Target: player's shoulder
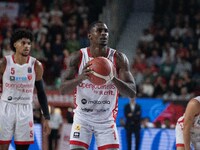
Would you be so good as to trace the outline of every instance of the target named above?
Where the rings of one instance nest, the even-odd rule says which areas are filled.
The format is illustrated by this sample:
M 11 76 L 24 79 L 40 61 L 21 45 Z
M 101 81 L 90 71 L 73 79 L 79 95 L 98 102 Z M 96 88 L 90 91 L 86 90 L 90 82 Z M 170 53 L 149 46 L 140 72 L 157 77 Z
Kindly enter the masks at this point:
M 129 62 L 127 56 L 122 52 L 116 51 L 115 53 L 115 57 L 118 65 L 119 65 L 122 64 L 120 65 L 124 64 L 128 64 Z
M 192 99 L 194 99 L 198 101 L 200 104 L 200 96 L 197 96 Z
M 188 106 L 193 107 L 200 107 L 200 96 L 196 96 L 198 97 L 191 98 L 188 103 Z
M 35 67 L 36 73 L 38 71 L 42 71 L 43 69 L 43 65 L 39 60 L 35 59 Z
M 82 54 L 81 50 L 77 51 L 76 51 L 70 54 L 69 61 L 70 65 L 77 65 L 81 59 L 82 55 Z

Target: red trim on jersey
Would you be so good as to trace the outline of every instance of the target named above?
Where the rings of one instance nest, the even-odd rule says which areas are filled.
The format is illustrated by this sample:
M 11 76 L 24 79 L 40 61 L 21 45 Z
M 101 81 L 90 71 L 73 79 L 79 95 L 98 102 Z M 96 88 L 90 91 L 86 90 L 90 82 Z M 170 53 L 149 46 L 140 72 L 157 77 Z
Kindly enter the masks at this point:
M 117 66 L 116 63 L 117 65 L 116 54 L 116 50 L 113 57 L 114 61 L 115 68 Z
M 85 143 L 78 141 L 70 140 L 70 144 L 73 145 L 83 146 L 84 147 L 88 149 L 89 147 L 89 145 Z
M 10 144 L 11 142 L 11 140 L 7 141 L 4 141 L 0 140 L 0 144 Z
M 106 145 L 98 147 L 98 150 L 102 150 L 113 149 L 111 148 L 115 149 L 113 148 L 119 148 L 119 144 L 109 144 L 107 145 Z
M 36 75 L 36 65 L 35 65 L 37 60 L 35 60 L 34 65 L 34 69 Z
M 12 58 L 13 62 L 16 63 L 14 59 L 14 55 L 13 53 Z
M 15 144 L 20 145 L 35 144 L 34 143 L 34 141 L 14 141 Z
M 176 144 L 176 147 L 184 147 L 184 144 Z
M 78 66 L 78 70 L 79 69 L 82 61 L 83 55 L 82 51 L 81 50 L 79 51 L 81 55 L 80 58 Z
M 88 46 L 87 51 L 89 57 L 93 57 L 91 54 L 90 49 Z M 107 48 L 106 54 L 108 55 L 105 57 L 109 57 L 108 56 L 110 49 L 111 48 Z
M 14 58 L 14 54 L 13 53 L 12 58 L 14 63 L 16 63 Z M 30 59 L 30 57 L 29 55 L 26 63 L 28 63 Z
M 92 57 L 92 55 L 91 55 L 89 47 L 87 47 L 87 49 L 88 57 Z
M 183 118 L 179 121 L 178 122 L 179 124 L 184 122 L 184 118 Z
M 28 63 L 30 59 L 30 57 L 29 55 L 26 63 Z
M 113 116 L 114 120 L 115 122 L 117 117 L 118 111 L 118 95 L 120 94 L 117 94 L 116 100 L 115 107 L 112 111 Z

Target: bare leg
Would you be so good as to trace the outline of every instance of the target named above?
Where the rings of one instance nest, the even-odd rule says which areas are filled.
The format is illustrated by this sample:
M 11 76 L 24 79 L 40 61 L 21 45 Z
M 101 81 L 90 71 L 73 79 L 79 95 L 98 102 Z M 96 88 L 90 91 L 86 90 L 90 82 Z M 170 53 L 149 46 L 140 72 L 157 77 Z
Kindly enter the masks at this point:
M 9 146 L 9 144 L 2 144 L 4 145 L 0 145 L 0 150 L 8 150 Z

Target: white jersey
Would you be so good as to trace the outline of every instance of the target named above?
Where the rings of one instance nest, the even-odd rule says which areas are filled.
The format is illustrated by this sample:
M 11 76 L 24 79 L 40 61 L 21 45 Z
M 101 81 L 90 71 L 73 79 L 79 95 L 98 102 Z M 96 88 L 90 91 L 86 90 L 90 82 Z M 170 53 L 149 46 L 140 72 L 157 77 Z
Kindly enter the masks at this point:
M 193 124 L 190 130 L 191 141 L 193 144 L 195 148 L 196 149 L 200 149 L 200 114 L 199 114 L 195 116 L 193 122 Z M 177 122 L 176 129 L 176 143 L 177 145 L 182 144 L 183 144 L 183 134 L 182 136 L 183 129 L 184 115 L 180 117 Z M 193 99 L 197 100 L 200 104 L 200 96 L 198 96 Z
M 27 104 L 28 104 L 32 103 L 33 97 L 33 93 L 35 81 L 35 73 L 34 66 L 36 59 L 30 56 L 29 56 L 28 60 L 26 64 L 20 65 L 14 62 L 14 55 L 10 55 L 5 57 L 7 63 L 6 66 L 2 79 L 3 90 L 2 93 L 1 100 L 6 101 L 10 103 Z
M 77 86 L 75 97 L 75 107 L 76 105 L 75 114 L 76 118 L 77 118 L 83 121 L 90 121 L 94 123 L 98 123 L 115 121 L 118 110 L 118 91 L 115 85 L 111 82 L 109 82 L 103 85 L 98 86 L 93 84 L 93 83 L 88 80 L 85 80 Z M 85 66 L 87 62 L 93 59 L 90 55 L 89 50 L 89 48 L 84 48 L 79 51 L 82 53 L 82 56 L 79 68 L 78 74 L 81 74 L 84 66 Z M 115 66 L 115 61 L 114 57 L 116 50 L 109 48 L 108 49 L 108 53 L 107 57 Z

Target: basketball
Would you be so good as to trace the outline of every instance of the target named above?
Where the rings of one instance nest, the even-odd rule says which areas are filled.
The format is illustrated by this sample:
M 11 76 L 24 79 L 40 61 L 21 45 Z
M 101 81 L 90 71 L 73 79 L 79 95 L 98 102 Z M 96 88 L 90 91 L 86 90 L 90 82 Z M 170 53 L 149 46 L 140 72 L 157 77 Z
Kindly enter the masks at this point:
M 100 85 L 104 84 L 110 79 L 110 75 L 112 71 L 112 62 L 108 59 L 104 57 L 97 57 L 88 62 L 92 65 L 88 68 L 91 68 L 93 70 L 91 74 L 89 75 L 89 79 L 92 83 L 96 85 Z

